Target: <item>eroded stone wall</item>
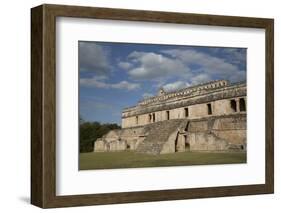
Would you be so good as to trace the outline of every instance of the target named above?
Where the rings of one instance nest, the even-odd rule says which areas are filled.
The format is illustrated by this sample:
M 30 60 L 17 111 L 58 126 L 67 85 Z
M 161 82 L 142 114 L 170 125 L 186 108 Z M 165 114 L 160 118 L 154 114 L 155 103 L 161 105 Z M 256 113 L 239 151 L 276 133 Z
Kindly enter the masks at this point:
M 247 138 L 246 131 L 246 122 L 247 118 L 245 113 L 236 114 L 225 116 L 220 116 L 202 119 L 195 120 L 191 122 L 188 128 L 187 133 L 187 140 L 190 145 L 190 151 L 218 151 L 227 150 L 229 151 L 234 150 L 241 151 L 245 151 L 247 146 L 246 139 Z
M 130 127 L 141 126 L 156 122 L 163 121 L 171 119 L 179 119 L 186 118 L 190 119 L 201 118 L 211 116 L 216 116 L 234 114 L 240 113 L 239 104 L 239 99 L 244 99 L 246 102 L 247 98 L 244 96 L 239 97 L 227 99 L 204 103 L 192 105 L 188 105 L 186 106 L 168 110 L 157 111 L 130 117 L 122 118 L 122 128 L 126 128 Z M 237 101 L 236 110 L 231 107 L 231 100 Z M 210 104 L 211 112 L 209 115 L 208 109 L 208 104 Z
M 247 109 L 246 84 L 242 83 L 234 85 L 229 85 L 227 81 L 217 81 L 180 90 L 172 93 L 166 93 L 162 89 L 156 96 L 140 102 L 135 106 L 125 109 L 122 113 L 122 130 L 113 130 L 95 142 L 95 146 L 94 151 L 98 152 L 115 151 L 134 151 L 142 153 L 155 154 L 161 154 L 177 152 L 196 151 L 243 151 L 247 149 L 246 136 L 246 113 Z
M 178 152 L 197 151 L 245 151 L 247 146 L 246 139 L 246 113 L 238 113 L 236 114 L 221 116 L 215 116 L 193 119 L 172 119 L 168 121 L 162 121 L 139 127 L 117 130 L 113 130 L 102 138 L 97 140 L 95 144 L 95 152 L 104 151 L 122 151 L 126 150 L 131 151 L 136 151 L 141 153 L 154 154 L 162 154 Z

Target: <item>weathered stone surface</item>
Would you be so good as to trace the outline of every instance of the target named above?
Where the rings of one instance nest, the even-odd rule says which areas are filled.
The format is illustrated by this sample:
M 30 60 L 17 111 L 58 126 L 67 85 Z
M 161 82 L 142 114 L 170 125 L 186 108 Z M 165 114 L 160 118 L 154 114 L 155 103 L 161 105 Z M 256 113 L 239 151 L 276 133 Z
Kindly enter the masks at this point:
M 158 95 L 149 99 L 139 102 L 137 106 L 125 109 L 122 114 L 122 129 L 111 131 L 96 141 L 94 151 L 98 152 L 115 151 L 122 151 L 127 150 L 150 154 L 159 154 L 189 151 L 245 151 L 247 146 L 246 139 L 246 83 L 231 85 L 226 81 L 216 81 L 213 82 L 180 90 L 172 93 L 166 93 L 162 90 Z
M 237 93 L 232 94 L 232 90 L 236 90 L 233 88 L 229 88 L 225 90 L 217 91 L 213 91 L 203 95 L 199 96 L 191 97 L 187 97 L 177 100 L 170 101 L 170 100 L 166 103 L 153 103 L 152 105 L 144 106 L 137 106 L 132 108 L 128 111 L 123 111 L 122 122 L 122 128 L 137 126 L 142 126 L 154 122 L 162 121 L 167 120 L 167 112 L 169 112 L 169 119 L 174 119 L 185 118 L 187 117 L 191 119 L 196 118 L 200 118 L 204 117 L 209 116 L 207 104 L 210 104 L 211 108 L 211 116 L 218 115 L 216 116 L 238 113 L 239 111 L 238 103 L 240 98 L 244 99 L 246 102 L 246 87 L 243 83 L 238 89 L 242 91 L 243 89 L 243 93 L 240 97 Z M 230 102 L 231 100 L 235 100 L 237 103 L 237 112 L 232 110 Z M 188 117 L 185 113 L 185 109 L 188 109 Z M 220 94 L 222 97 L 218 98 L 217 96 Z M 155 117 L 155 120 L 152 118 Z
M 155 154 L 166 153 L 175 152 L 175 142 L 177 138 L 179 130 L 184 130 L 186 126 L 188 121 L 185 119 L 173 119 L 175 120 L 164 121 L 151 124 L 148 125 L 144 128 L 147 128 L 147 137 L 142 141 L 144 142 L 140 143 L 136 150 L 138 152 L 142 153 Z M 168 145 L 164 146 L 165 144 L 169 144 L 172 143 L 172 145 L 170 148 Z
M 229 143 L 225 140 L 221 139 L 211 132 L 198 132 L 196 133 L 190 133 L 189 132 L 187 141 L 188 140 L 190 144 L 190 150 L 193 151 L 220 151 L 227 150 L 228 146 Z

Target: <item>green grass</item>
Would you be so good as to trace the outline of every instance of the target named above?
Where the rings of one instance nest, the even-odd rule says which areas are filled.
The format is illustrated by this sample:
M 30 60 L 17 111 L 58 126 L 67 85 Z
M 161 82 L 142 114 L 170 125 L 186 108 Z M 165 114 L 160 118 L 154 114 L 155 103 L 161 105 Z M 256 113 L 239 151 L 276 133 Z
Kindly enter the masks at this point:
M 227 164 L 242 163 L 246 163 L 246 152 L 226 153 L 188 152 L 183 152 L 167 154 L 155 155 L 141 154 L 133 152 L 102 152 L 98 153 L 92 152 L 90 153 L 80 153 L 79 158 L 79 166 L 80 170 L 103 169 L 126 168 L 156 167 L 165 166 L 176 166 L 216 164 Z

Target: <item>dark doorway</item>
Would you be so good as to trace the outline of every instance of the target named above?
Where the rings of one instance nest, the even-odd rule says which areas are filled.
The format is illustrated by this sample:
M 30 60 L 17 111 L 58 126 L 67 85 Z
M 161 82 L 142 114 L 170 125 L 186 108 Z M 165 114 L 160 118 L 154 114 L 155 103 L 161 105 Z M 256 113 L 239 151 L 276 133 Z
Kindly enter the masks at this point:
M 185 117 L 188 117 L 189 116 L 189 112 L 188 108 L 183 109 L 185 110 Z
M 190 151 L 190 145 L 187 139 L 187 135 L 184 135 L 185 147 L 185 151 Z
M 127 151 L 128 150 L 130 150 L 130 145 L 128 143 L 126 146 Z
M 170 118 L 170 112 L 168 111 L 166 111 L 166 120 L 169 120 Z
M 231 108 L 233 112 L 237 112 L 237 108 L 236 99 L 235 101 L 234 99 L 230 101 Z
M 208 105 L 207 103 L 208 115 L 210 115 L 212 114 L 212 110 L 210 102 Z
M 240 110 L 241 112 L 246 111 L 246 107 L 245 100 L 244 98 L 240 98 L 239 100 Z

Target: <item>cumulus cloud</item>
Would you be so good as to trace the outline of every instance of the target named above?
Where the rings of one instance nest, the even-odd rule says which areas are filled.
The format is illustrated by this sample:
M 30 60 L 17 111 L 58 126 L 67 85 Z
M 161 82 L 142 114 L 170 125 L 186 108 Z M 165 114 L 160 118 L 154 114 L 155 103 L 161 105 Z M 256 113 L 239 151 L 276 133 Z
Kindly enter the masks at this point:
M 140 89 L 140 83 L 130 82 L 131 80 L 138 81 L 153 81 L 152 87 L 162 87 L 167 91 L 177 90 L 188 86 L 218 79 L 226 79 L 232 82 L 242 81 L 246 79 L 245 63 L 246 61 L 246 49 L 240 48 L 212 48 L 211 51 L 200 51 L 200 49 L 191 48 L 179 49 L 181 48 L 161 50 L 157 52 L 149 52 L 133 51 L 122 61 L 117 60 L 117 66 L 127 72 L 129 78 L 115 83 L 110 83 L 107 77 L 112 68 L 109 62 L 108 51 L 103 46 L 96 43 L 84 42 L 79 42 L 79 66 L 81 72 L 92 72 L 92 75 L 84 75 L 88 77 L 79 79 L 81 86 L 109 89 L 114 89 L 135 90 Z
M 174 58 L 181 60 L 185 65 L 189 67 L 196 66 L 198 69 L 193 70 L 193 74 L 192 79 L 195 81 L 191 84 L 199 83 L 213 79 L 215 77 L 222 79 L 228 79 L 232 81 L 238 81 L 245 80 L 246 76 L 245 70 L 240 70 L 239 67 L 229 62 L 222 58 L 216 57 L 209 54 L 190 49 L 185 50 L 175 49 L 167 50 L 160 51 L 163 53 Z
M 246 62 L 246 55 L 247 49 L 245 48 L 220 48 L 226 59 L 229 62 L 236 65 L 241 65 L 241 64 Z
M 110 83 L 103 81 L 107 78 L 96 76 L 98 77 L 86 78 L 81 78 L 80 81 L 80 85 L 86 87 L 92 87 L 106 89 L 122 89 L 130 91 L 132 90 L 136 90 L 140 88 L 140 84 L 136 83 L 132 83 L 127 81 L 121 81 L 117 83 Z
M 118 63 L 118 66 L 122 69 L 126 70 L 130 69 L 133 65 L 131 63 L 127 62 L 122 62 L 122 61 Z
M 144 93 L 142 96 L 144 99 L 154 96 L 152 93 Z
M 183 82 L 187 82 L 190 84 L 196 84 L 218 79 L 226 79 L 234 82 L 246 80 L 246 70 L 240 69 L 239 65 L 245 64 L 246 56 L 246 49 L 232 48 L 212 48 L 217 51 L 212 53 L 204 52 L 190 48 L 185 49 L 173 49 L 163 50 L 157 53 L 155 52 L 146 52 L 134 51 L 129 54 L 126 61 L 119 62 L 118 66 L 127 71 L 130 78 L 136 80 L 150 80 L 160 83 L 162 87 L 167 82 L 177 78 Z M 218 55 L 223 55 L 223 57 L 219 57 Z
M 229 79 L 231 82 L 235 82 L 244 81 L 246 80 L 246 71 L 242 70 L 238 72 L 237 72 L 229 77 Z
M 177 82 L 169 83 L 164 85 L 163 88 L 166 92 L 174 91 L 180 89 L 185 88 L 189 86 L 190 86 L 190 84 L 186 82 L 180 81 L 175 81 Z
M 130 54 L 129 54 L 128 58 L 133 64 L 134 62 L 134 67 L 127 72 L 130 76 L 130 77 L 136 80 L 156 80 L 168 78 L 172 76 L 176 76 L 187 77 L 189 72 L 189 68 L 184 65 L 180 60 L 163 56 L 162 54 L 158 54 L 153 52 L 141 52 L 135 51 Z
M 237 67 L 229 63 L 226 63 L 223 59 L 209 55 L 209 54 L 204 53 L 193 50 L 179 50 L 176 49 L 172 50 L 167 50 L 162 52 L 166 53 L 175 58 L 180 58 L 185 64 L 190 65 L 194 64 L 202 67 L 212 73 L 220 73 L 229 71 L 233 71 L 237 70 Z
M 136 83 L 131 83 L 127 81 L 122 81 L 120 82 L 115 84 L 111 84 L 111 87 L 117 89 L 122 89 L 131 90 L 135 90 L 140 88 L 140 85 Z
M 210 75 L 206 73 L 200 73 L 202 74 L 194 75 L 191 79 L 192 84 L 198 84 L 210 81 L 212 80 L 211 75 Z
M 83 72 L 92 72 L 98 75 L 104 75 L 109 73 L 111 69 L 111 67 L 108 58 L 108 51 L 103 48 L 102 46 L 92 42 L 79 42 L 79 63 L 80 71 Z

